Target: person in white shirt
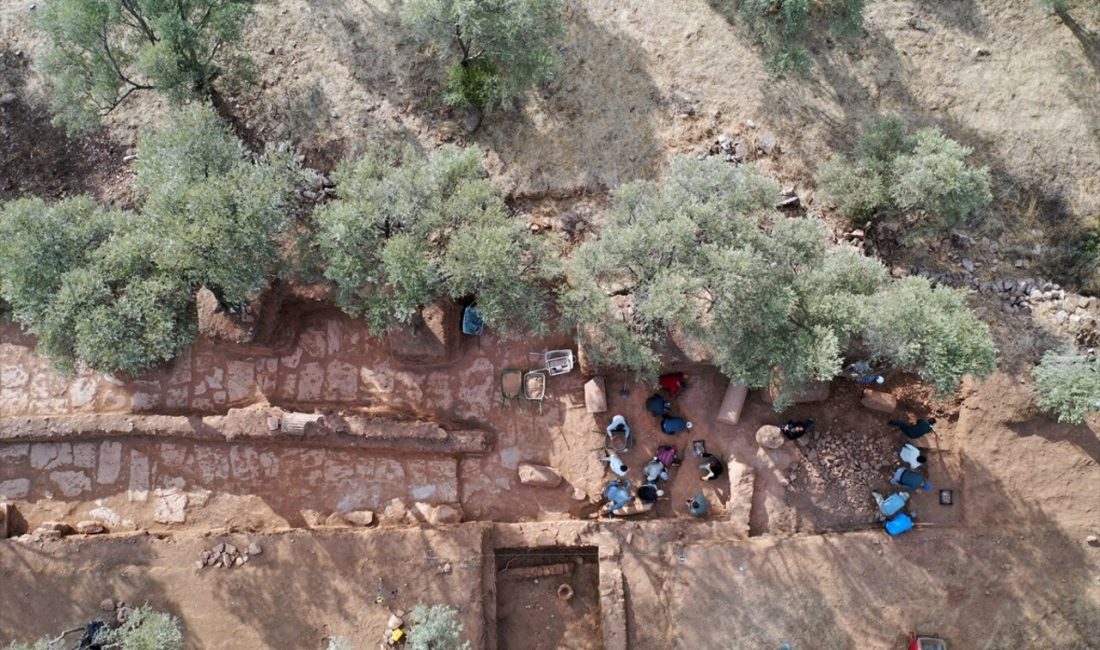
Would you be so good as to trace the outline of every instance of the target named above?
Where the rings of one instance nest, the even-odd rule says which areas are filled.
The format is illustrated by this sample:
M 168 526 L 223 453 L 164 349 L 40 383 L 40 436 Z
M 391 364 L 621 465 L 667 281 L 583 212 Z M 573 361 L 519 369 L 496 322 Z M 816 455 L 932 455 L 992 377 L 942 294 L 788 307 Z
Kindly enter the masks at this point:
M 899 458 L 908 465 L 910 469 L 916 470 L 927 462 L 927 458 L 923 454 L 920 449 L 910 443 L 905 443 L 898 453 Z
M 603 461 L 609 463 L 609 467 L 612 472 L 618 476 L 622 477 L 626 475 L 628 468 L 616 454 L 612 453 L 600 459 Z

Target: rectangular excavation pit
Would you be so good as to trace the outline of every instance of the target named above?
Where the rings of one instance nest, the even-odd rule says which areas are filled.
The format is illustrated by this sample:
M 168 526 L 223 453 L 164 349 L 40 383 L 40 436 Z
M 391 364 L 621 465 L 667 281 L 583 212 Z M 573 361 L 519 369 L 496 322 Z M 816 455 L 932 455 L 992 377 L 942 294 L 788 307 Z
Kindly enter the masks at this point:
M 575 547 L 505 548 L 496 550 L 496 619 L 497 645 L 498 649 L 551 650 L 566 648 L 573 650 L 601 650 L 604 646 L 601 624 L 599 558 L 597 546 Z

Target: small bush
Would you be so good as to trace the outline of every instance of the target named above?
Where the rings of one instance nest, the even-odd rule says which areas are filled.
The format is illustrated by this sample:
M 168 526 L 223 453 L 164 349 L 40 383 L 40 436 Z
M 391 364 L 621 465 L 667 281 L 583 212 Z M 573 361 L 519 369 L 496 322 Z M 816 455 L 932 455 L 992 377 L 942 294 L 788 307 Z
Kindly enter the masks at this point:
M 900 118 L 891 116 L 875 120 L 863 131 L 851 157 L 837 156 L 823 167 L 821 178 L 823 189 L 842 215 L 856 223 L 921 212 L 922 216 L 911 235 L 957 226 L 975 211 L 988 204 L 992 200 L 988 168 L 972 168 L 965 162 L 971 153 L 970 149 L 946 137 L 936 128 L 921 129 L 910 136 Z
M 862 33 L 864 0 L 733 0 L 738 16 L 753 37 L 758 41 L 765 51 L 767 65 L 775 73 L 803 72 L 809 68 L 809 55 L 803 42 L 815 27 L 820 27 L 837 37 L 843 38 L 856 36 Z
M 184 643 L 182 629 L 179 621 L 174 615 L 154 610 L 146 604 L 134 610 L 124 624 L 116 628 L 104 630 L 96 636 L 96 643 L 106 648 L 118 647 L 124 650 L 182 650 Z
M 944 136 L 938 129 L 930 128 L 917 131 L 912 153 L 898 156 L 894 162 L 891 195 L 897 207 L 903 210 L 920 209 L 936 216 L 940 227 L 953 227 L 958 225 L 973 211 L 988 204 L 991 200 L 988 168 L 973 169 L 964 162 L 972 150 Z
M 1082 423 L 1088 413 L 1100 411 L 1100 356 L 1094 354 L 1090 356 L 1075 353 L 1069 354 L 1062 354 L 1053 351 L 1045 354 L 1033 372 L 1038 404 L 1041 408 L 1056 415 L 1059 422 L 1078 424 Z
M 434 605 L 430 607 L 423 605 L 416 605 L 410 615 L 411 624 L 408 630 L 406 650 L 467 650 L 471 647 L 468 641 L 460 641 L 465 626 L 458 618 L 457 609 L 447 605 Z

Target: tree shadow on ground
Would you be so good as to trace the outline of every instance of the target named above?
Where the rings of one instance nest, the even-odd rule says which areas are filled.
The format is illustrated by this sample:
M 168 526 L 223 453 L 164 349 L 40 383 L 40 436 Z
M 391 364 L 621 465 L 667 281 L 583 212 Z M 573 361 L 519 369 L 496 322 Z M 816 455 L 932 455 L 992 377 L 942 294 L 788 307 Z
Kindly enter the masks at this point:
M 134 607 L 147 603 L 154 609 L 180 615 L 175 601 L 183 595 L 171 593 L 171 587 L 159 581 L 158 576 L 148 570 L 158 553 L 154 546 L 165 542 L 148 538 L 134 540 L 135 544 L 100 538 L 82 539 L 70 538 L 38 545 L 0 540 L 0 632 L 0 645 L 17 640 L 30 643 L 43 636 L 54 638 L 63 631 L 93 620 L 103 620 L 112 615 L 100 609 L 100 603 L 106 598 L 125 601 Z M 125 553 L 99 553 L 101 547 L 120 544 L 126 544 Z M 71 565 L 71 571 L 48 570 L 51 564 Z M 186 639 L 188 622 L 181 619 Z M 72 643 L 74 635 L 65 637 Z
M 384 88 L 387 101 L 406 101 L 419 118 L 445 135 L 478 144 L 489 152 L 489 166 L 503 178 L 505 192 L 519 196 L 570 195 L 579 191 L 601 191 L 636 178 L 655 175 L 661 160 L 661 149 L 653 130 L 666 101 L 645 69 L 645 53 L 638 43 L 623 35 L 593 23 L 583 5 L 572 3 L 566 9 L 567 34 L 561 47 L 562 69 L 548 85 L 530 89 L 514 110 L 489 113 L 474 134 L 458 134 L 463 129 L 457 122 L 464 112 L 443 107 L 439 99 L 448 58 L 440 59 L 427 48 L 419 45 L 400 23 L 396 6 L 380 9 L 369 7 L 370 24 L 339 17 L 342 32 L 332 37 L 343 52 L 349 52 L 354 78 L 365 90 Z M 343 0 L 325 0 L 328 12 L 337 16 L 349 15 Z M 383 31 L 387 33 L 386 39 L 372 38 Z
M 0 94 L 6 101 L 0 108 L 0 201 L 32 196 L 49 200 L 86 193 L 94 194 L 100 202 L 130 203 L 130 189 L 121 147 L 110 140 L 103 130 L 86 137 L 70 137 L 64 130 L 50 123 L 52 115 L 48 108 L 29 92 L 26 83 L 30 62 L 25 54 L 17 54 L 8 48 L 0 48 Z

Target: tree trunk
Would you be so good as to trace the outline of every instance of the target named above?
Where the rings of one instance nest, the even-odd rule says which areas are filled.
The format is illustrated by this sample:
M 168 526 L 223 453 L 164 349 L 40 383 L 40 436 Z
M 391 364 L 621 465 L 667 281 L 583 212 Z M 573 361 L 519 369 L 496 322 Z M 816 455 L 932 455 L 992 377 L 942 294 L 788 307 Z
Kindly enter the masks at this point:
M 1055 8 L 1054 11 L 1061 21 L 1068 27 L 1075 37 L 1080 43 L 1090 63 L 1099 74 L 1100 72 L 1100 37 L 1086 29 L 1063 8 Z

